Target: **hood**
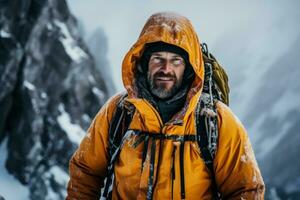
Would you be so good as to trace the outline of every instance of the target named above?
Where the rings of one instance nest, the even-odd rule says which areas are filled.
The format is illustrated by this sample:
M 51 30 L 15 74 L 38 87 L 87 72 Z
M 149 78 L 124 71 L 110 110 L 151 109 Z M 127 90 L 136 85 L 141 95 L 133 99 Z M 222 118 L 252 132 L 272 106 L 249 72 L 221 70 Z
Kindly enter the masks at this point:
M 147 21 L 143 28 L 137 41 L 131 48 L 126 55 L 123 61 L 122 66 L 122 73 L 123 83 L 128 93 L 129 98 L 138 98 L 138 90 L 136 86 L 135 74 L 137 70 L 137 66 L 145 48 L 145 44 L 159 41 L 175 45 L 183 49 L 188 53 L 189 57 L 189 61 L 195 73 L 195 77 L 187 95 L 187 100 L 191 100 L 191 98 L 195 97 L 199 97 L 202 90 L 204 77 L 204 66 L 201 49 L 200 43 L 197 35 L 191 23 L 187 18 L 175 13 L 169 12 L 160 12 L 152 15 Z

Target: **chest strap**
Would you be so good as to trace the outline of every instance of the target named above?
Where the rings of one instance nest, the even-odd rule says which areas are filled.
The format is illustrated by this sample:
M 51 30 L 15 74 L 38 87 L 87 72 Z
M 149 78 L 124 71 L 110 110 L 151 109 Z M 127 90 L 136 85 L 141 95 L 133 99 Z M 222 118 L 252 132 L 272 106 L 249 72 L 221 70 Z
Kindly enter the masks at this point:
M 150 139 L 151 141 L 150 154 L 150 168 L 148 181 L 147 200 L 149 200 L 153 199 L 153 193 L 155 185 L 154 182 L 155 157 L 156 153 L 156 140 L 162 141 L 165 140 L 171 140 L 175 143 L 176 142 L 180 144 L 179 147 L 180 147 L 179 151 L 180 161 L 180 177 L 181 199 L 185 199 L 185 187 L 184 164 L 184 145 L 186 141 L 192 141 L 199 142 L 200 140 L 200 136 L 198 135 L 171 135 L 159 133 L 155 133 L 147 132 L 136 130 L 128 130 L 127 133 L 129 135 L 136 135 L 140 137 L 131 145 L 134 149 L 135 148 L 144 141 L 144 145 L 142 155 L 142 163 L 141 170 L 143 170 L 147 154 L 149 142 Z M 159 167 L 158 165 L 157 169 L 157 171 Z

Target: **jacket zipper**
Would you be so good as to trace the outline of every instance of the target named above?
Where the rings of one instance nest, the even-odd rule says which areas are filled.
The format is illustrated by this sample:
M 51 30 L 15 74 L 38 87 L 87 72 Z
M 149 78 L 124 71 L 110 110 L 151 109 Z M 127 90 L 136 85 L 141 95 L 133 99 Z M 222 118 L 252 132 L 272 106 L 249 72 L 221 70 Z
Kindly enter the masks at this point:
M 171 172 L 171 199 L 173 200 L 174 198 L 174 189 L 175 173 L 175 157 L 177 148 L 178 147 L 174 145 L 173 148 L 172 153 L 171 157 L 172 156 Z

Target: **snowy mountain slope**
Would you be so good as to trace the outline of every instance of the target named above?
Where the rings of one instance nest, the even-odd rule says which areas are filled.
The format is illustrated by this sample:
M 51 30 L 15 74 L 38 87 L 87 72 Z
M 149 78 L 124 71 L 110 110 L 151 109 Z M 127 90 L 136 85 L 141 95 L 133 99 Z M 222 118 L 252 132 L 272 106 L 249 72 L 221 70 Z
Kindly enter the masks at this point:
M 300 199 L 300 187 L 299 183 L 300 177 L 300 163 L 298 160 L 300 139 L 299 134 L 298 127 L 300 123 L 300 68 L 298 60 L 300 56 L 300 30 L 296 24 L 297 18 L 300 14 L 291 12 L 290 15 L 278 17 L 277 23 L 269 23 L 263 24 L 255 29 L 251 26 L 245 25 L 243 32 L 239 30 L 230 32 L 219 39 L 213 46 L 212 51 L 228 71 L 231 89 L 230 97 L 230 103 L 231 107 L 244 124 L 250 136 L 267 188 L 266 199 L 275 199 L 275 196 L 280 199 Z
M 33 178 L 30 183 L 26 183 L 32 199 L 61 199 L 65 192 L 67 163 L 69 157 L 81 138 L 91 118 L 110 92 L 102 78 L 95 73 L 95 62 L 106 64 L 106 60 L 93 61 L 91 54 L 97 59 L 103 59 L 96 52 L 105 53 L 105 40 L 99 40 L 100 50 L 95 42 L 95 50 L 88 51 L 80 37 L 83 32 L 78 29 L 64 2 L 52 0 L 30 1 L 13 1 L 0 2 L 0 133 L 1 149 L 8 142 L 9 151 L 1 150 L 1 167 L 6 161 L 2 155 L 9 155 L 11 173 L 20 180 Z M 201 6 L 191 5 L 198 11 L 191 16 L 197 16 L 191 21 L 203 23 L 197 30 L 210 30 L 205 36 L 218 37 L 216 43 L 208 43 L 213 53 L 228 71 L 231 88 L 231 107 L 247 128 L 267 185 L 267 199 L 299 199 L 299 176 L 298 149 L 299 139 L 298 129 L 299 121 L 299 65 L 297 61 L 299 57 L 299 2 L 292 0 L 287 2 L 259 1 L 257 8 L 266 8 L 248 11 L 254 19 L 246 23 L 236 20 L 226 24 L 226 15 L 237 20 L 244 11 L 239 2 L 226 1 L 226 10 L 220 5 L 211 16 L 204 2 L 199 1 Z M 132 25 L 124 24 L 128 31 L 122 32 L 123 38 L 117 30 L 114 36 L 108 35 L 107 39 L 117 44 L 123 42 L 124 37 L 134 37 L 140 28 L 133 25 L 144 20 L 145 16 L 139 18 L 131 16 L 125 6 L 122 18 Z M 10 198 L 4 191 L 10 191 L 13 186 L 15 193 L 23 194 L 17 187 L 16 179 L 6 173 L 0 173 L 0 195 Z M 101 19 L 113 28 L 119 26 L 102 17 L 96 18 L 88 12 L 88 2 L 83 2 L 84 12 L 91 17 L 90 24 Z M 116 49 L 127 49 L 131 43 L 114 47 L 113 56 L 123 54 Z M 119 21 L 114 9 L 107 10 L 101 13 L 115 15 Z M 139 12 L 149 14 L 149 10 L 139 9 Z M 99 2 L 99 7 L 95 6 L 98 13 L 103 2 Z M 42 9 L 47 2 L 51 2 L 46 9 Z M 109 60 L 108 64 L 121 62 Z M 100 33 L 91 39 L 102 37 Z M 126 2 L 130 8 L 135 9 L 130 3 Z M 203 16 L 203 9 L 208 13 Z M 229 9 L 233 3 L 234 10 Z M 157 7 L 162 8 L 160 1 Z M 273 15 L 279 15 L 275 18 L 271 19 Z M 11 185 L 3 184 L 3 180 Z M 121 65 L 114 65 L 118 69 Z M 208 41 L 212 39 L 201 38 Z M 105 64 L 102 69 L 107 69 Z M 56 192 L 53 188 L 59 188 Z
M 105 85 L 108 90 L 108 95 L 110 96 L 114 95 L 114 94 L 116 90 L 115 83 L 113 82 L 112 75 L 113 72 L 110 64 L 107 58 L 108 48 L 108 39 L 106 35 L 104 30 L 101 28 L 97 28 L 87 40 L 87 44 L 90 51 L 95 61 L 96 68 L 103 77 L 106 77 L 105 81 Z
M 262 83 L 260 87 L 252 98 L 253 105 L 252 110 L 247 113 L 246 118 L 253 124 L 258 123 L 256 119 L 260 119 L 259 125 L 254 129 L 250 130 L 258 132 L 255 142 L 257 153 L 257 159 L 261 165 L 262 171 L 267 183 L 280 188 L 286 193 L 297 193 L 300 198 L 300 172 L 299 149 L 300 137 L 299 133 L 300 115 L 300 80 L 299 82 L 300 72 L 298 61 L 300 54 L 299 48 L 300 42 L 299 36 L 292 47 L 275 62 L 273 64 L 269 71 L 264 74 Z
M 1 196 L 6 198 L 8 200 L 12 199 L 13 200 L 23 200 L 28 199 L 29 195 L 29 189 L 25 186 L 21 184 L 18 180 L 8 173 L 5 167 L 5 162 L 7 158 L 7 148 L 6 150 L 7 144 L 7 139 L 1 143 L 0 150 L 0 198 L 1 200 Z
M 9 3 L 0 2 L 0 109 L 0 123 L 1 161 L 0 165 L 2 170 L 0 174 L 0 195 L 7 199 L 17 199 L 24 194 L 20 199 L 45 200 L 64 199 L 66 195 L 66 185 L 68 181 L 68 162 L 77 147 L 92 119 L 108 97 L 108 89 L 104 83 L 105 77 L 97 71 L 94 60 L 84 42 L 81 35 L 76 20 L 69 11 L 66 2 L 58 0 L 32 1 L 14 0 Z M 21 193 L 13 196 L 12 188 Z

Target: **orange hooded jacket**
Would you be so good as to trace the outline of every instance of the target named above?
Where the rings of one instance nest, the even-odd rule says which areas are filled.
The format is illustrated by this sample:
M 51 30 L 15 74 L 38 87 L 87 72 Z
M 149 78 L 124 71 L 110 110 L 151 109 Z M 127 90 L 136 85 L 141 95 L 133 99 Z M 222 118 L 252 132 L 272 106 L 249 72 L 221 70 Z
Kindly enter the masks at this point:
M 172 135 L 196 134 L 195 117 L 195 108 L 202 90 L 204 75 L 204 66 L 198 38 L 189 20 L 182 16 L 172 13 L 157 13 L 150 17 L 144 27 L 137 41 L 129 51 L 123 60 L 122 71 L 123 82 L 128 94 L 126 101 L 136 107 L 129 129 Z M 179 46 L 189 54 L 189 61 L 195 72 L 195 77 L 186 99 L 185 106 L 167 123 L 163 124 L 157 110 L 146 100 L 138 97 L 134 76 L 138 61 L 142 54 L 144 44 L 159 41 Z M 252 150 L 250 142 L 243 126 L 227 106 L 222 103 L 217 103 L 219 134 L 218 148 L 214 161 L 214 166 L 216 182 L 223 199 L 264 199 L 264 184 Z M 81 199 L 99 199 L 100 192 L 104 181 L 108 162 L 108 129 L 118 101 L 122 95 L 117 95 L 109 100 L 101 109 L 93 121 L 86 135 L 70 161 L 70 180 L 68 186 L 68 200 Z M 133 148 L 132 143 L 138 138 L 131 136 L 125 143 L 114 166 L 114 176 L 112 199 L 146 199 L 148 184 L 150 156 L 149 150 L 144 165 L 141 165 L 143 144 Z M 154 180 L 156 184 L 153 193 L 153 199 L 180 199 L 180 183 L 179 152 L 172 153 L 176 145 L 172 140 L 165 140 L 156 152 Z M 197 142 L 185 142 L 184 149 L 184 171 L 186 199 L 212 199 L 212 189 L 210 173 L 201 157 L 201 153 Z M 175 178 L 172 181 L 171 167 L 174 160 Z

